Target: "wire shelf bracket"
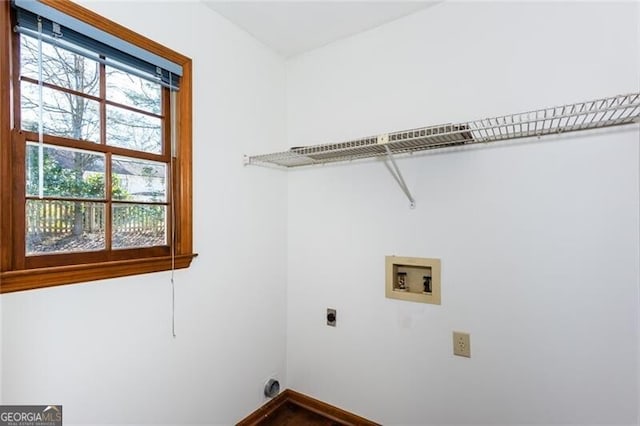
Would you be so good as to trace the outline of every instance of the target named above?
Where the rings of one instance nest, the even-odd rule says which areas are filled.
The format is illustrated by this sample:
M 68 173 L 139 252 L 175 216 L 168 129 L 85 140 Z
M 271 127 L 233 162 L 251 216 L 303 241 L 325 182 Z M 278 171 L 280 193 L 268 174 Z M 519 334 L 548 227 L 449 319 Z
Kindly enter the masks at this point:
M 415 200 L 412 195 L 395 160 L 394 156 L 389 147 L 385 145 L 385 147 L 387 154 L 385 158 L 385 164 L 392 175 L 406 196 L 410 202 L 410 208 L 413 209 L 415 208 Z M 381 138 L 388 138 L 388 135 L 382 135 Z

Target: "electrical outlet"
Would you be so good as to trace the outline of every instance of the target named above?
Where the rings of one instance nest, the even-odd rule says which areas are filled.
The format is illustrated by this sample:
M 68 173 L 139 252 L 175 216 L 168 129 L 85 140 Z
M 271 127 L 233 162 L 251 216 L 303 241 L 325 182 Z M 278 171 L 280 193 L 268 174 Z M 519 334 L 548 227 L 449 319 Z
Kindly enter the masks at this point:
M 461 356 L 469 358 L 471 357 L 470 342 L 470 337 L 469 333 L 459 332 L 453 331 L 453 351 L 454 355 Z
M 326 314 L 327 325 L 330 326 L 334 327 L 336 326 L 337 318 L 337 313 L 336 309 L 328 308 L 327 309 L 327 316 Z

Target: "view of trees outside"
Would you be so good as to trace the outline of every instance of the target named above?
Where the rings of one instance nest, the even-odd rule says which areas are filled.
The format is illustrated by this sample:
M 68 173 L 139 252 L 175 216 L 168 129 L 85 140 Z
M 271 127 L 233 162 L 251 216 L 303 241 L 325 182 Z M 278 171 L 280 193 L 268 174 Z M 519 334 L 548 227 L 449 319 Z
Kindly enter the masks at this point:
M 108 155 L 100 152 L 66 148 L 45 142 L 41 148 L 38 141 L 28 141 L 26 149 L 26 191 L 27 253 L 34 254 L 57 252 L 100 250 L 106 247 L 105 240 L 109 238 L 113 248 L 144 247 L 167 244 L 166 229 L 167 207 L 163 203 L 167 203 L 167 164 L 131 157 Z M 68 138 L 89 143 L 101 143 L 101 126 L 105 126 L 106 144 L 156 154 L 162 154 L 162 130 L 160 85 L 110 67 L 105 67 L 106 99 L 121 106 L 106 104 L 106 123 L 101 123 L 99 101 L 72 92 L 100 98 L 100 63 L 43 41 L 42 46 L 42 79 L 45 84 L 42 93 L 42 118 L 44 134 Z M 23 131 L 39 132 L 40 112 L 38 40 L 21 35 L 21 118 Z M 111 188 L 106 188 L 107 160 L 111 167 Z M 107 215 L 111 215 L 111 236 L 106 235 Z M 43 181 L 40 185 L 40 155 L 41 151 Z M 111 204 L 104 203 L 107 198 L 113 200 Z M 147 115 L 142 110 L 156 115 Z

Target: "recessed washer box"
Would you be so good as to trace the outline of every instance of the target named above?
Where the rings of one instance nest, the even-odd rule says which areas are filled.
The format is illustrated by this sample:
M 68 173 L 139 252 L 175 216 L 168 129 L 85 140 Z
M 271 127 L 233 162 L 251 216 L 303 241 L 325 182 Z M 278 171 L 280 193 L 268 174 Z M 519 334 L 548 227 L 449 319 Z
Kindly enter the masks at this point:
M 430 258 L 404 257 L 394 256 L 386 256 L 386 297 L 408 301 L 441 305 L 440 281 L 441 271 L 441 264 L 440 259 Z

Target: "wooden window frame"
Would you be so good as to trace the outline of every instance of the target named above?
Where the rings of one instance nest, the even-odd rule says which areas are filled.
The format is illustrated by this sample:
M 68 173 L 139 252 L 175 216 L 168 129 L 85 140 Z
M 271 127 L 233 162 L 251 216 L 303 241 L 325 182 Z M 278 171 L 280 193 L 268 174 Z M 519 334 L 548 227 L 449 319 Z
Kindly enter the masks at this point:
M 61 266 L 40 263 L 29 269 L 25 264 L 24 244 L 16 243 L 16 237 L 24 239 L 24 229 L 16 235 L 15 223 L 24 223 L 24 218 L 16 219 L 16 212 L 21 211 L 17 204 L 24 202 L 24 173 L 18 173 L 20 159 L 15 154 L 14 144 L 16 138 L 24 140 L 24 133 L 19 129 L 13 129 L 12 116 L 13 101 L 14 57 L 14 39 L 11 26 L 11 4 L 7 1 L 0 3 L 0 293 L 4 293 L 155 272 L 189 267 L 195 255 L 192 251 L 192 66 L 191 59 L 157 43 L 68 0 L 39 0 L 44 4 L 182 66 L 183 71 L 176 106 L 179 118 L 177 131 L 178 143 L 172 179 L 175 217 L 175 239 L 174 256 L 169 255 L 166 250 L 127 250 L 129 256 L 125 258 L 120 255 L 108 260 L 97 259 L 89 253 L 85 255 L 69 254 L 69 259 L 78 258 L 77 263 Z

